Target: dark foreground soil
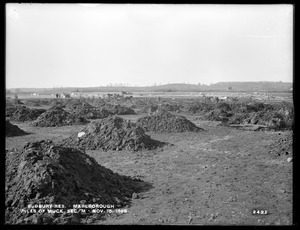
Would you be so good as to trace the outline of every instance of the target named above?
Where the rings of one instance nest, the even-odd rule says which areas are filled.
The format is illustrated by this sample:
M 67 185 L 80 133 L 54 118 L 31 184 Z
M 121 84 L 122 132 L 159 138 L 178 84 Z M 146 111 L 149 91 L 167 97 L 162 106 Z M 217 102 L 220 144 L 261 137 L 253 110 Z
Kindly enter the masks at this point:
M 94 224 L 104 225 L 108 224 L 187 225 L 292 225 L 292 186 L 293 182 L 292 171 L 293 162 L 286 161 L 293 155 L 290 148 L 287 154 L 276 154 L 282 151 L 282 146 L 278 145 L 278 140 L 290 135 L 291 131 L 280 132 L 239 130 L 224 126 L 219 126 L 220 122 L 198 121 L 195 116 L 186 118 L 205 130 L 201 132 L 167 133 L 168 134 L 148 133 L 154 139 L 174 144 L 158 150 L 146 150 L 135 152 L 126 150 L 118 151 L 110 150 L 106 152 L 98 150 L 86 150 L 87 154 L 95 158 L 99 164 L 119 174 L 138 178 L 150 184 L 149 189 L 139 193 L 135 196 L 130 205 L 126 206 L 127 214 L 108 214 L 100 219 L 96 220 Z M 50 139 L 57 141 L 70 136 L 73 132 L 78 131 L 83 127 L 79 125 L 53 128 L 43 127 L 31 127 L 26 123 L 15 123 L 30 135 L 6 138 L 6 149 L 13 148 L 21 148 L 26 142 L 44 139 Z M 134 121 L 138 118 L 131 114 L 128 118 Z M 265 214 L 253 214 L 253 210 L 262 212 Z

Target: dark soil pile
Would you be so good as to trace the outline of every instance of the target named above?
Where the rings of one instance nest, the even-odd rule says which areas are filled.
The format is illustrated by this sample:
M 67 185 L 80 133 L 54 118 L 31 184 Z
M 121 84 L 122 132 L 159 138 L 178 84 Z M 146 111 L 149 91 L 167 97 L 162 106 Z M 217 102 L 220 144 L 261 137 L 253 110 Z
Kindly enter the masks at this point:
M 164 103 L 161 107 L 166 110 L 169 111 L 177 112 L 181 110 L 181 106 L 178 104 Z
M 291 132 L 289 133 L 281 133 L 280 138 L 269 146 L 270 152 L 270 153 L 275 154 L 279 155 L 277 156 L 284 155 L 293 156 L 293 133 Z
M 83 117 L 73 113 L 69 113 L 64 110 L 60 107 L 53 107 L 41 115 L 32 123 L 31 122 L 31 126 L 46 127 L 52 127 L 70 125 L 85 124 L 89 122 Z
M 16 125 L 11 124 L 9 121 L 6 121 L 6 137 L 10 137 L 17 136 L 26 135 L 27 133 L 23 130 L 21 129 Z
M 6 117 L 11 117 L 15 111 L 19 109 L 20 108 L 26 108 L 26 106 L 17 106 L 11 105 L 13 106 L 6 106 Z
M 195 102 L 190 103 L 185 103 L 183 107 L 184 107 L 184 110 L 189 113 L 194 114 L 202 115 L 216 108 L 215 107 L 213 104 L 214 103 L 207 103 L 195 101 Z
M 88 108 L 92 108 L 94 107 L 87 102 L 79 100 L 68 100 L 67 103 L 64 104 L 65 108 L 73 110 L 77 109 Z
M 23 122 L 28 121 L 33 121 L 35 120 L 42 114 L 47 110 L 43 109 L 32 109 L 24 107 L 18 107 L 18 109 L 14 112 L 10 118 L 10 120 Z
M 144 130 L 140 127 L 133 123 L 116 116 L 111 116 L 98 121 L 94 121 L 89 124 L 79 132 L 74 134 L 68 138 L 62 141 L 63 145 L 93 150 L 98 149 L 105 150 L 120 150 L 124 149 L 129 150 L 133 150 L 135 151 L 145 149 L 154 149 L 163 145 L 164 143 L 151 139 L 150 136 L 146 135 Z
M 220 103 L 215 103 L 215 105 L 211 107 L 212 104 L 199 103 L 195 103 L 191 105 L 187 106 L 188 111 L 193 113 L 197 113 L 203 116 L 205 120 L 217 121 L 221 121 L 225 125 L 239 124 L 240 125 L 248 124 L 261 125 L 267 126 L 271 129 L 279 130 L 288 129 L 292 129 L 294 124 L 294 109 L 292 105 L 286 102 L 275 104 L 267 104 L 258 102 L 242 103 L 236 102 L 232 103 L 222 102 L 218 102 Z
M 226 111 L 227 110 L 217 108 L 217 109 L 211 111 L 205 114 L 204 117 L 206 120 L 215 121 L 217 121 L 228 122 L 229 118 L 233 115 L 231 113 Z
M 229 125 L 234 124 L 249 124 L 249 114 L 247 113 L 235 113 L 237 114 L 233 114 L 227 121 L 224 122 Z
M 50 108 L 59 107 L 64 108 L 65 107 L 64 102 L 63 100 L 55 99 L 53 99 L 49 104 Z
M 134 192 L 138 192 L 142 189 L 141 185 L 142 181 L 134 180 L 129 177 L 120 175 L 98 164 L 95 159 L 82 152 L 77 149 L 63 147 L 55 144 L 50 140 L 43 140 L 38 142 L 28 143 L 20 150 L 14 149 L 6 152 L 6 185 L 5 189 L 6 193 L 6 210 L 5 215 L 6 223 L 11 224 L 67 224 L 80 222 L 80 217 L 89 217 L 91 214 L 88 209 L 86 214 L 49 214 L 46 208 L 45 213 L 22 213 L 21 210 L 31 205 L 60 204 L 65 206 L 64 212 L 68 208 L 73 209 L 72 204 L 94 204 L 113 205 L 117 208 L 124 207 L 128 202 Z
M 267 126 L 272 129 L 279 130 L 288 129 L 292 129 L 294 125 L 294 110 L 292 106 L 287 103 L 282 103 L 275 105 L 266 104 L 260 103 L 252 103 L 246 105 L 244 112 L 239 112 L 232 114 L 227 123 L 230 124 L 248 124 L 263 125 Z
M 113 113 L 104 108 L 99 108 L 95 107 L 84 101 L 77 100 L 73 100 L 66 104 L 66 108 L 70 109 L 73 113 L 79 115 L 77 116 L 82 116 L 87 118 L 90 119 L 99 119 L 108 117 L 110 115 Z
M 115 115 L 130 115 L 135 114 L 134 110 L 130 108 L 125 107 L 118 104 L 108 104 L 108 103 L 103 107 L 110 112 Z
M 36 102 L 43 106 L 44 105 L 49 105 L 53 99 L 37 99 Z
M 101 107 L 105 106 L 105 100 L 100 98 L 96 98 L 92 101 L 94 102 L 90 102 L 91 105 L 97 107 Z
M 201 131 L 202 129 L 198 127 L 193 123 L 184 117 L 180 116 L 176 116 L 168 112 L 160 107 L 157 110 L 153 111 L 150 107 L 149 115 L 138 119 L 137 124 L 145 129 L 145 131 L 156 132 L 194 132 Z
M 152 112 L 158 109 L 159 106 L 156 104 L 152 104 L 148 103 L 150 104 L 146 104 L 141 107 L 138 111 L 140 112 L 138 113 L 147 113 Z

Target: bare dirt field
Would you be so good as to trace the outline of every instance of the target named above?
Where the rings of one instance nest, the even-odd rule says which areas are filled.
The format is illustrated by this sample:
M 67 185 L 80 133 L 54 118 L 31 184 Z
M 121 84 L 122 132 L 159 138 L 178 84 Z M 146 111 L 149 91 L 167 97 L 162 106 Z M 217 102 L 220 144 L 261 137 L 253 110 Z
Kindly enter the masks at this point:
M 292 167 L 293 163 L 286 160 L 292 155 L 279 155 L 270 151 L 274 142 L 293 131 L 249 131 L 236 129 L 220 125 L 218 121 L 202 121 L 193 116 L 184 115 L 198 126 L 205 130 L 201 132 L 171 133 L 147 133 L 151 138 L 172 144 L 157 150 L 146 150 L 135 152 L 125 150 L 115 151 L 86 150 L 87 154 L 95 158 L 98 163 L 122 175 L 133 176 L 151 184 L 138 194 L 126 208 L 127 214 L 107 214 L 93 224 L 129 224 L 150 225 L 154 224 L 171 225 L 289 225 L 293 224 L 292 215 L 292 188 L 293 182 Z M 6 137 L 6 149 L 21 148 L 28 142 L 49 139 L 57 142 L 80 130 L 84 125 L 78 125 L 58 127 L 31 127 L 28 122 L 11 122 L 29 134 L 24 136 Z M 121 115 L 121 117 L 135 121 L 144 114 L 137 115 Z M 258 211 L 263 214 L 253 214 Z

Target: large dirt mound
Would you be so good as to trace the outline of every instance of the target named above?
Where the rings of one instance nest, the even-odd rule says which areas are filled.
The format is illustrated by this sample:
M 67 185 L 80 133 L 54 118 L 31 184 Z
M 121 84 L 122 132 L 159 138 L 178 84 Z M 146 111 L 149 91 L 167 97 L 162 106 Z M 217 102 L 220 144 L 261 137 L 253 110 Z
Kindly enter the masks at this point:
M 92 122 L 85 127 L 79 132 L 74 134 L 68 138 L 62 141 L 63 145 L 93 150 L 97 149 L 106 150 L 120 150 L 124 149 L 137 151 L 143 149 L 154 149 L 163 145 L 164 143 L 151 139 L 150 136 L 146 135 L 144 130 L 140 127 L 133 123 L 116 116 L 111 116 L 98 121 Z
M 15 112 L 14 112 L 10 118 L 10 120 L 23 122 L 27 121 L 31 121 L 35 120 L 42 114 L 47 110 L 43 109 L 32 109 L 24 107 L 20 107 L 18 108 L 17 108 Z
M 67 112 L 60 107 L 53 107 L 41 115 L 31 124 L 32 126 L 47 127 L 63 126 L 67 125 L 84 124 L 88 123 L 88 122 L 85 118 L 72 113 L 72 114 Z
M 201 131 L 202 129 L 198 127 L 193 123 L 184 117 L 180 116 L 176 116 L 172 114 L 161 108 L 161 107 L 154 111 L 153 111 L 151 106 L 149 113 L 149 115 L 138 119 L 136 123 L 145 129 L 145 131 L 160 132 L 194 132 Z
M 27 133 L 23 130 L 21 129 L 16 125 L 11 124 L 9 121 L 6 121 L 6 136 L 9 137 L 17 136 L 26 135 Z
M 115 208 L 122 207 L 127 204 L 133 194 L 137 189 L 141 190 L 141 181 L 134 180 L 129 177 L 122 176 L 98 164 L 95 159 L 82 152 L 77 149 L 63 147 L 55 144 L 50 140 L 43 140 L 38 142 L 28 143 L 20 150 L 15 149 L 6 152 L 6 216 L 6 223 L 13 224 L 66 224 L 72 221 L 79 222 L 79 219 L 75 220 L 70 214 L 59 214 L 53 215 L 46 212 L 42 214 L 38 213 L 21 213 L 20 211 L 30 205 L 60 204 L 72 209 L 72 204 L 92 204 L 115 205 Z M 87 216 L 91 215 L 89 213 L 80 215 Z

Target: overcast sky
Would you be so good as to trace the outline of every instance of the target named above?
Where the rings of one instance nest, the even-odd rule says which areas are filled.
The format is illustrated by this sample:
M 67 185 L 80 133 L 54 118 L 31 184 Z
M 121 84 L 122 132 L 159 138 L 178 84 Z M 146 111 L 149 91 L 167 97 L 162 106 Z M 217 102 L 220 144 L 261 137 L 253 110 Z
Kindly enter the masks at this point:
M 131 85 L 146 86 L 155 84 L 179 83 L 206 84 L 224 81 L 275 81 L 292 82 L 293 52 L 293 5 L 118 5 L 101 4 L 93 5 L 71 4 L 6 4 L 6 88 L 27 87 L 84 87 L 105 86 L 109 84 L 126 83 Z

